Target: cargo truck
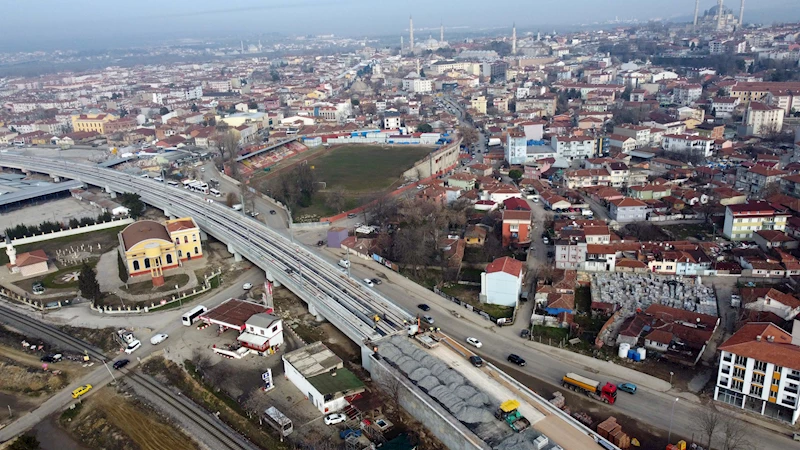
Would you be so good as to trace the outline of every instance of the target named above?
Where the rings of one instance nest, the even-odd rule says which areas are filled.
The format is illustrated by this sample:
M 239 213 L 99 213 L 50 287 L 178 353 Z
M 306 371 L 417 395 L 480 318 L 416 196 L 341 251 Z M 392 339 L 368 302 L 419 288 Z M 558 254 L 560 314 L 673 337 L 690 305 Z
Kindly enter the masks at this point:
M 617 389 L 615 385 L 607 382 L 604 384 L 601 382 L 573 373 L 567 373 L 562 379 L 562 386 L 578 392 L 582 392 L 591 397 L 609 404 L 615 404 L 616 396 Z
M 495 416 L 497 419 L 505 421 L 510 428 L 516 432 L 521 432 L 530 427 L 531 424 L 529 420 L 523 416 L 518 410 L 520 403 L 515 400 L 507 400 L 501 404 L 499 408 L 495 411 Z

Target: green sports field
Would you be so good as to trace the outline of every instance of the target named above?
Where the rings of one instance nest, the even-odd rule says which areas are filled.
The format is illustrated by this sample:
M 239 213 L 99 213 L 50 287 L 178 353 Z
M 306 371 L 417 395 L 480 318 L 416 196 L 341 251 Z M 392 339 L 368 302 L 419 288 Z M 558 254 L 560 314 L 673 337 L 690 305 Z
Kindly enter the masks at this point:
M 316 181 L 327 183 L 326 189 L 341 187 L 351 193 L 365 193 L 382 191 L 388 188 L 399 179 L 402 173 L 411 168 L 415 162 L 421 159 L 433 151 L 434 147 L 399 146 L 358 145 L 337 147 L 319 157 L 307 162 L 313 167 Z

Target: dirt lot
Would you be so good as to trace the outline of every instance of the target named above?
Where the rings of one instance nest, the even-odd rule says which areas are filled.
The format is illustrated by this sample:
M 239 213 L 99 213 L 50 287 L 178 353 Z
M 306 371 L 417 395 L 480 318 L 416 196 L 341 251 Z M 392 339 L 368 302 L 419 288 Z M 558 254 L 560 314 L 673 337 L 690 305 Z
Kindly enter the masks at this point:
M 179 431 L 164 419 L 155 415 L 153 410 L 147 406 L 117 392 L 111 386 L 101 389 L 82 404 L 78 410 L 67 410 L 60 418 L 61 425 L 69 431 L 72 436 L 91 448 L 117 449 L 168 450 L 193 450 L 199 448 L 189 437 Z

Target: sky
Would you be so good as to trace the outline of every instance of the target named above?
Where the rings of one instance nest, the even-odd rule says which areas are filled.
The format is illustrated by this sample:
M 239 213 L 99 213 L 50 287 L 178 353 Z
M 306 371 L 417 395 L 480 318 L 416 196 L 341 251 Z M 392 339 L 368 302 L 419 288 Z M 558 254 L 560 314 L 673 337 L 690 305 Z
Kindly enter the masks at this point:
M 13 0 L 0 0 L 0 9 L 3 13 L 3 37 L 0 41 L 0 50 L 48 48 L 92 48 L 115 47 L 162 39 L 253 35 L 258 33 L 305 34 L 332 34 L 354 36 L 407 34 L 409 15 L 413 15 L 418 36 L 423 37 L 437 32 L 422 28 L 438 28 L 439 24 L 461 29 L 497 28 L 516 22 L 519 29 L 560 27 L 615 19 L 689 18 L 693 12 L 695 0 L 408 0 L 397 2 L 381 0 L 137 0 L 100 1 L 96 0 L 43 0 L 36 2 Z M 745 22 L 749 12 L 759 20 L 800 19 L 798 0 L 750 0 L 746 3 Z M 701 0 L 701 11 L 716 5 L 716 0 Z M 730 0 L 725 4 L 738 12 L 740 0 Z

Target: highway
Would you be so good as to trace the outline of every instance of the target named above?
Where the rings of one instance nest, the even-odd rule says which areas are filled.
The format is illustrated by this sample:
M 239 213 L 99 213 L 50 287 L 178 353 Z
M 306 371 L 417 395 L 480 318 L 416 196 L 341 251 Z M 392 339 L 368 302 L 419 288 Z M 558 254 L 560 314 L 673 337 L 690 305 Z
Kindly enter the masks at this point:
M 2 166 L 61 176 L 104 188 L 118 193 L 137 192 L 143 201 L 176 216 L 192 216 L 203 230 L 224 242 L 233 250 L 270 274 L 272 278 L 287 286 L 355 342 L 360 343 L 404 330 L 404 323 L 414 318 L 409 314 L 359 281 L 353 279 L 254 219 L 244 216 L 217 202 L 208 202 L 201 196 L 192 194 L 181 188 L 169 186 L 150 179 L 135 177 L 112 170 L 88 165 L 42 158 L 2 155 L 0 161 Z

